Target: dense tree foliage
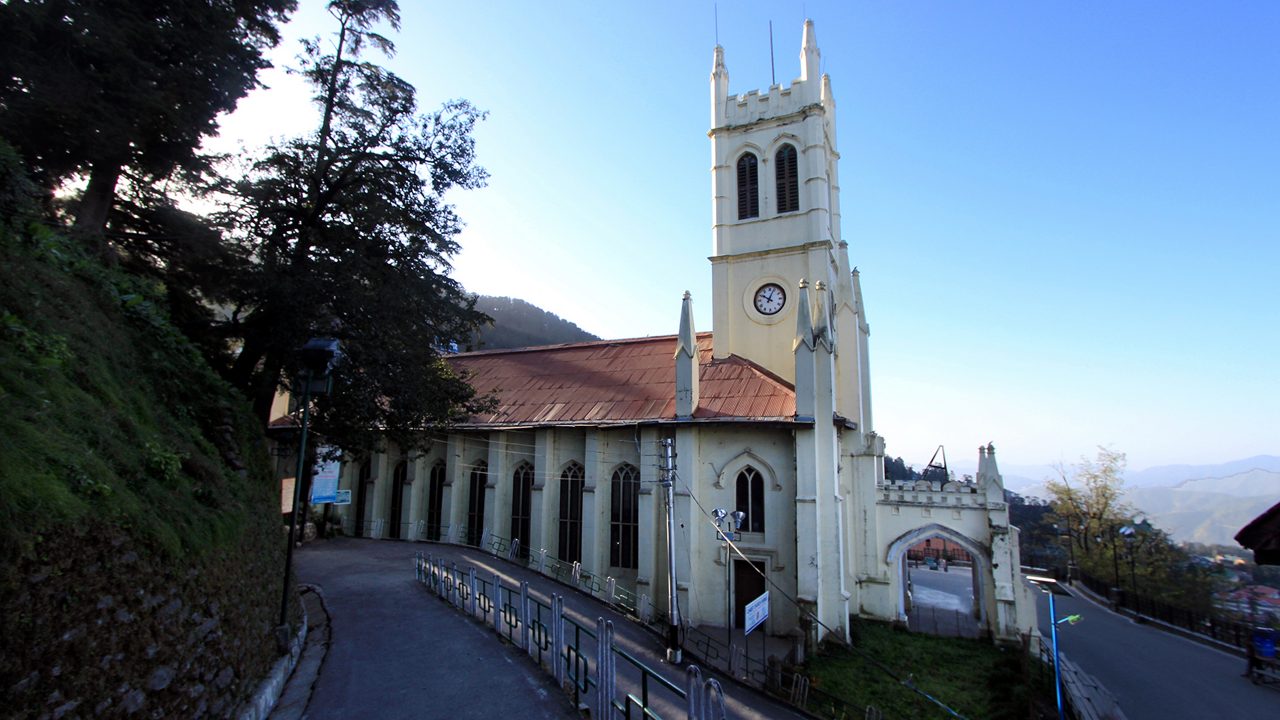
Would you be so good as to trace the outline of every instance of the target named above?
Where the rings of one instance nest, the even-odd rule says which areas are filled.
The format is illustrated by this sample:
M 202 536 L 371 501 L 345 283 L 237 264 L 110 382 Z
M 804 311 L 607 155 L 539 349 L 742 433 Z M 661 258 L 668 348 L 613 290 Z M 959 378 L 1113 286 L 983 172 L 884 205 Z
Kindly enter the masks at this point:
M 0 53 L 0 136 L 8 135 L 48 197 L 68 178 L 87 179 L 88 186 L 73 218 L 80 231 L 108 242 L 108 256 L 166 293 L 170 317 L 233 385 L 247 395 L 264 424 L 275 392 L 296 374 L 296 350 L 311 335 L 337 336 L 347 352 L 334 395 L 320 402 L 315 425 L 334 443 L 350 449 L 370 448 L 382 433 L 409 444 L 420 432 L 475 408 L 473 392 L 445 363 L 442 354 L 466 345 L 485 316 L 448 272 L 461 222 L 444 197 L 450 189 L 482 186 L 486 175 L 476 163 L 472 130 L 483 115 L 464 101 L 450 101 L 434 112 L 419 113 L 413 86 L 365 56 L 394 53 L 394 45 L 374 28 L 400 25 L 395 0 L 334 0 L 327 5 L 336 24 L 332 38 L 305 41 L 297 72 L 315 88 L 314 131 L 277 142 L 236 166 L 217 167 L 197 153 L 200 140 L 214 131 L 216 118 L 255 85 L 265 49 L 279 41 L 277 25 L 294 6 L 295 0 L 158 0 L 17 0 L 0 5 L 7 41 Z M 197 193 L 222 210 L 206 218 L 183 210 L 172 194 Z
M 371 447 L 378 433 L 410 445 L 419 432 L 468 410 L 474 393 L 446 364 L 441 355 L 465 342 L 485 316 L 473 309 L 474 301 L 447 273 L 461 223 L 443 195 L 452 188 L 478 188 L 487 176 L 475 163 L 472 130 L 483 115 L 464 101 L 451 101 L 435 112 L 418 114 L 414 88 L 383 67 L 362 58 L 369 47 L 390 55 L 394 44 L 371 30 L 380 21 L 398 27 L 398 6 L 389 0 L 336 0 L 328 5 L 337 25 L 333 43 L 305 42 L 301 72 L 316 90 L 317 130 L 267 148 L 239 177 L 220 188 L 228 207 L 221 217 L 238 270 L 231 284 L 211 289 L 229 310 L 210 325 L 210 332 L 240 349 L 226 368 L 229 379 L 248 394 L 264 420 L 276 389 L 295 373 L 295 350 L 311 335 L 327 335 L 342 340 L 347 360 L 339 371 L 335 394 L 321 402 L 315 424 L 331 441 L 348 448 Z
M 1212 581 L 1208 572 L 1196 566 L 1188 555 L 1175 544 L 1166 532 L 1152 525 L 1133 507 L 1122 501 L 1125 454 L 1101 447 L 1095 460 L 1085 459 L 1071 470 L 1060 468 L 1058 478 L 1047 482 L 1051 512 L 1044 514 L 1040 527 L 1022 529 L 1044 539 L 1056 538 L 1065 555 L 1082 571 L 1115 587 L 1183 607 L 1208 611 Z
M 77 228 L 93 234 L 102 232 L 122 173 L 132 173 L 141 184 L 169 176 L 176 170 L 197 170 L 202 164 L 196 152 L 201 140 L 216 131 L 215 117 L 228 110 L 255 85 L 257 72 L 267 65 L 262 52 L 279 41 L 277 26 L 295 6 L 295 0 L 15 0 L 0 4 L 0 26 L 6 29 L 0 54 L 0 134 L 16 146 L 41 184 L 51 191 L 71 175 L 87 175 L 88 185 L 76 214 Z
M 907 466 L 901 457 L 895 458 L 886 456 L 884 463 L 886 479 L 896 481 L 906 481 L 918 479 L 920 475 L 911 467 Z

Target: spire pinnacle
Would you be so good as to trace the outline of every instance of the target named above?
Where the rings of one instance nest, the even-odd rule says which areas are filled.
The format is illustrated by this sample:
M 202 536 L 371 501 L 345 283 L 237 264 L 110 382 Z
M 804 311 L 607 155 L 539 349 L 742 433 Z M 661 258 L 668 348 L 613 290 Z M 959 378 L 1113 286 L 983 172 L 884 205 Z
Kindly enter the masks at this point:
M 828 301 L 828 289 L 825 281 L 816 281 L 815 286 L 815 296 L 816 314 L 814 331 L 815 343 L 824 344 L 830 351 L 834 346 L 834 328 L 832 323 L 831 312 Z
M 803 345 L 811 351 L 815 348 L 814 338 L 815 330 L 812 319 L 810 301 L 807 281 L 802 279 L 799 284 L 799 291 L 797 315 L 797 330 L 793 350 L 797 350 Z
M 699 370 L 699 358 L 696 335 L 694 328 L 691 295 L 687 290 L 683 296 L 679 331 L 674 355 L 675 375 L 675 402 L 676 416 L 680 418 L 691 418 L 698 407 L 700 393 Z
M 694 328 L 691 294 L 686 290 L 683 297 L 676 351 L 678 357 L 682 351 L 690 357 L 697 358 L 696 334 Z
M 807 18 L 804 24 L 801 55 L 801 81 L 818 80 L 820 73 L 820 53 L 817 44 L 813 21 Z

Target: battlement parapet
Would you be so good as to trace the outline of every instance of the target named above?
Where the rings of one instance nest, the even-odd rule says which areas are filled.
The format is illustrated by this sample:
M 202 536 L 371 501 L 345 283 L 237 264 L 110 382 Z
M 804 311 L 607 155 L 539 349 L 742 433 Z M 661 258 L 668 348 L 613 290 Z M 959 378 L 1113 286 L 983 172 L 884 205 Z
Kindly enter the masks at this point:
M 988 504 L 986 495 L 980 492 L 976 484 L 972 483 L 951 481 L 945 483 L 925 480 L 915 481 L 886 481 L 877 485 L 878 502 L 882 504 L 893 504 L 959 508 L 964 507 L 985 508 Z
M 788 86 L 773 85 L 763 94 L 758 89 L 726 97 L 717 121 L 717 126 L 734 126 L 748 124 L 773 117 L 780 117 L 798 112 L 806 107 L 821 103 L 820 83 L 797 80 Z

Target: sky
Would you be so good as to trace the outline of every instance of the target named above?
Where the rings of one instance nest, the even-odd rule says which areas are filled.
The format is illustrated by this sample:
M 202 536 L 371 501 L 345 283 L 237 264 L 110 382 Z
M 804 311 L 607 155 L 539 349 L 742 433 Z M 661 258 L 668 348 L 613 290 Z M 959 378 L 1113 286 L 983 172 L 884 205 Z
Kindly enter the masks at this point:
M 1130 467 L 1216 463 L 1280 451 L 1280 281 L 1280 4 L 1272 2 L 699 2 L 403 2 L 395 58 L 372 56 L 416 86 L 422 110 L 462 97 L 489 113 L 475 133 L 480 163 L 491 173 L 487 187 L 449 195 L 466 224 L 453 273 L 471 292 L 523 298 L 606 339 L 676 333 L 683 292 L 692 292 L 698 329 L 711 329 L 710 70 L 716 41 L 724 47 L 732 94 L 770 86 L 770 21 L 775 75 L 783 87 L 798 77 L 802 21 L 811 17 L 836 100 L 843 237 L 860 272 L 869 323 L 874 421 L 891 454 L 920 466 L 943 444 L 949 458 L 972 463 L 979 443 L 994 442 L 1002 465 L 1074 464 L 1103 445 L 1127 453 Z M 318 123 L 305 86 L 281 70 L 297 52 L 297 39 L 333 31 L 322 2 L 302 0 L 264 84 L 224 121 L 212 149 L 227 151 L 313 130 Z

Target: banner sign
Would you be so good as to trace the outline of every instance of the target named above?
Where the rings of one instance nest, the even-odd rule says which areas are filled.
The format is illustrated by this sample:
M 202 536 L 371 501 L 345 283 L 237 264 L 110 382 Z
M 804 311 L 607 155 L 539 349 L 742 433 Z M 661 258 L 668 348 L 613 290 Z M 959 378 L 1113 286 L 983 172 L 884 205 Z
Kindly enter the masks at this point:
M 311 486 L 311 496 L 310 500 L 312 504 L 335 503 L 336 499 L 341 468 L 341 462 L 337 459 L 329 461 L 317 461 L 315 468 L 315 474 Z M 317 456 L 323 458 L 329 453 L 330 448 L 320 447 L 317 451 Z

